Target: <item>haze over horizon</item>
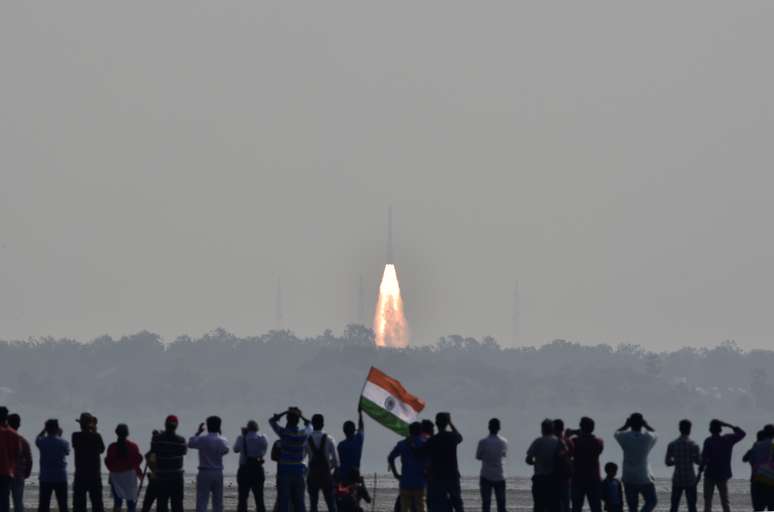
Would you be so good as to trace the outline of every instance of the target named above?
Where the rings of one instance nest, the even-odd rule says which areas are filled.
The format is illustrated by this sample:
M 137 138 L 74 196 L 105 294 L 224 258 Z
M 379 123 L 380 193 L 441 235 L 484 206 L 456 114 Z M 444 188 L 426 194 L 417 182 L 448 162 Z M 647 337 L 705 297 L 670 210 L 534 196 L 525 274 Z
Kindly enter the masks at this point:
M 503 346 L 512 346 L 512 289 L 520 283 L 520 345 L 540 344 L 559 338 L 586 343 L 637 343 L 652 351 L 711 345 L 733 338 L 743 349 L 771 348 L 774 244 L 769 223 L 773 216 L 774 69 L 768 64 L 774 41 L 774 3 L 762 1 L 624 5 L 610 1 L 560 5 L 427 2 L 420 4 L 232 2 L 227 5 L 177 0 L 163 3 L 21 2 L 0 6 L 0 59 L 4 64 L 0 103 L 0 339 L 52 336 L 85 340 L 149 330 L 170 340 L 181 334 L 199 335 L 220 326 L 242 336 L 275 328 L 276 279 L 282 278 L 285 325 L 304 337 L 357 322 L 370 325 L 385 258 L 386 210 L 393 207 L 395 257 L 412 343 L 433 343 L 442 335 L 494 336 Z M 358 280 L 362 275 L 366 318 L 358 318 Z

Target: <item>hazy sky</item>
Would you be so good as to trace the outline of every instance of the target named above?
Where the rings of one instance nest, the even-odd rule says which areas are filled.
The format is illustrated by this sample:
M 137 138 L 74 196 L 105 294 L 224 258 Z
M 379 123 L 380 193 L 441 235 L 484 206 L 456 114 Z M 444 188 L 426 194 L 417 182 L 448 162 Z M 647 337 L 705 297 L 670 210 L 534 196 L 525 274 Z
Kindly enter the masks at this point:
M 362 275 L 370 315 L 385 257 L 386 209 L 393 204 L 396 260 L 414 342 L 427 343 L 444 334 L 495 335 L 504 345 L 513 343 L 511 314 L 515 281 L 521 286 L 521 344 L 535 344 L 561 338 L 588 343 L 633 342 L 658 350 L 734 339 L 744 347 L 771 347 L 774 328 L 773 150 L 774 146 L 774 3 L 769 1 L 617 2 L 257 2 L 3 2 L 0 18 L 0 338 L 52 335 L 88 339 L 149 329 L 171 339 L 182 333 L 199 334 L 220 326 L 244 336 L 275 327 L 275 283 L 282 278 L 287 326 L 304 335 L 339 329 L 357 317 L 358 275 Z

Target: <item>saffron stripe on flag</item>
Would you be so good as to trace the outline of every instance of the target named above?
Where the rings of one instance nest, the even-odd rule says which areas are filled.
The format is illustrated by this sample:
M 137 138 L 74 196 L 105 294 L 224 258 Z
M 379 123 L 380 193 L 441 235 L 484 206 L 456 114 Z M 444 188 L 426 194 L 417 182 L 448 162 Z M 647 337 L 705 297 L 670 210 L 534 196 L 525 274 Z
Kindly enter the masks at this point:
M 425 406 L 424 401 L 412 395 L 401 385 L 399 381 L 388 376 L 375 367 L 371 367 L 367 380 L 385 389 L 391 395 L 410 406 L 417 413 L 421 412 Z

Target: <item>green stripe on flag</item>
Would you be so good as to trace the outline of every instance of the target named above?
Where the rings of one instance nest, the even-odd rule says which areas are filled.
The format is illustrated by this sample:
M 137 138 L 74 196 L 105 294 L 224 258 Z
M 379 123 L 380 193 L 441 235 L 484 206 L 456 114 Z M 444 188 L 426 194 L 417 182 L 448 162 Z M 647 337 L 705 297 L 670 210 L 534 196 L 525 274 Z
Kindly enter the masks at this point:
M 393 414 L 366 398 L 361 396 L 360 403 L 362 410 L 378 423 L 402 436 L 408 436 L 408 424 Z

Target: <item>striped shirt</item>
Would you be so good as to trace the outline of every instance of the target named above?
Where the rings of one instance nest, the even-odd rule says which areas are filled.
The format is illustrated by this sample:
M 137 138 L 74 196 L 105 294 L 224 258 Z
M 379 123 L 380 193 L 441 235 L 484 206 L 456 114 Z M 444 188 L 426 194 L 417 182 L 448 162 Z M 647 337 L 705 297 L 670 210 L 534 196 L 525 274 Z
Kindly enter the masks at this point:
M 278 462 L 277 469 L 278 473 L 303 473 L 305 469 L 304 460 L 306 445 L 307 440 L 312 431 L 310 425 L 304 428 L 294 427 L 280 427 L 276 419 L 272 418 L 269 422 L 271 427 L 280 439 L 280 458 Z

